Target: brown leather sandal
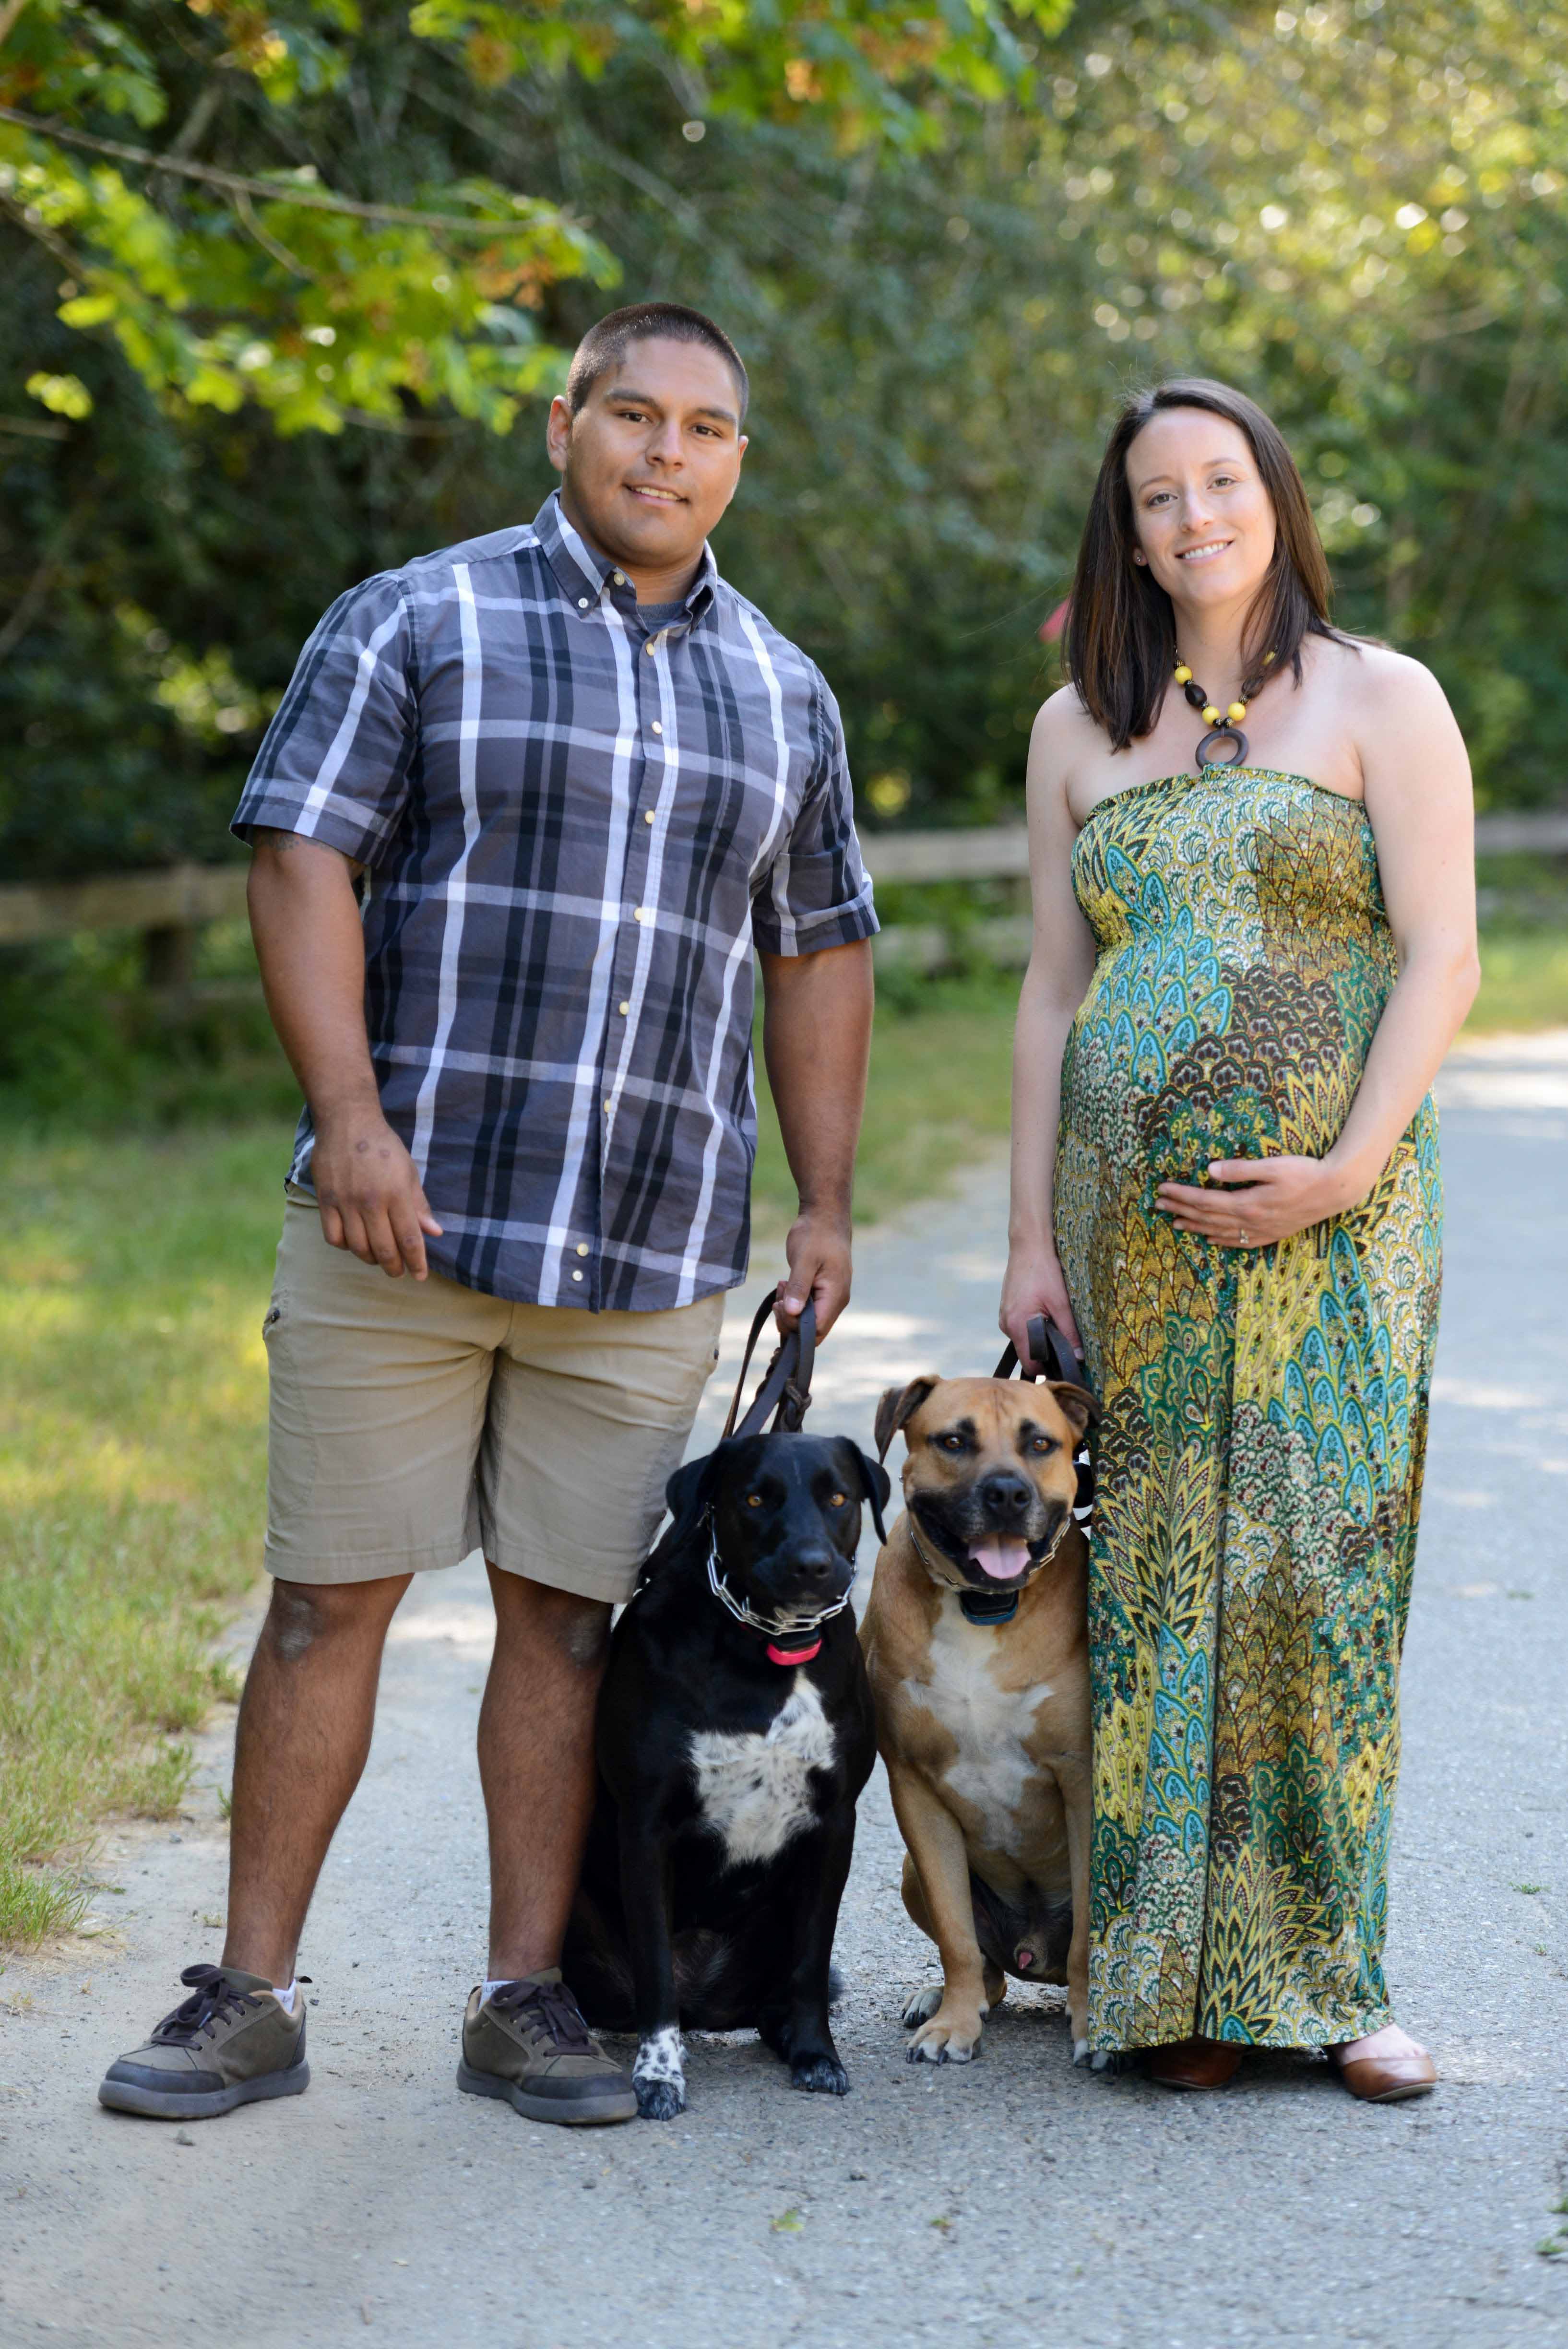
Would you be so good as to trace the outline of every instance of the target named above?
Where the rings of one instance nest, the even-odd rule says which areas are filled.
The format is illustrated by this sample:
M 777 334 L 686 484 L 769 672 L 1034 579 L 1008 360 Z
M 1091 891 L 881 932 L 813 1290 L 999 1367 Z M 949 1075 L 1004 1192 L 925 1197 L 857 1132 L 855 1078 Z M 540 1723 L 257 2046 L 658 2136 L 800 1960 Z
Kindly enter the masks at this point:
M 1147 2068 L 1149 2077 L 1168 2087 L 1178 2089 L 1212 2089 L 1226 2086 L 1240 2068 L 1241 2050 L 1236 2046 L 1198 2037 L 1154 2048 L 1148 2054 Z
M 1358 2100 L 1380 2104 L 1407 2100 L 1428 2095 L 1438 2083 L 1438 2075 L 1429 2053 L 1404 2054 L 1346 2059 L 1332 2047 L 1325 2051 L 1346 2089 Z

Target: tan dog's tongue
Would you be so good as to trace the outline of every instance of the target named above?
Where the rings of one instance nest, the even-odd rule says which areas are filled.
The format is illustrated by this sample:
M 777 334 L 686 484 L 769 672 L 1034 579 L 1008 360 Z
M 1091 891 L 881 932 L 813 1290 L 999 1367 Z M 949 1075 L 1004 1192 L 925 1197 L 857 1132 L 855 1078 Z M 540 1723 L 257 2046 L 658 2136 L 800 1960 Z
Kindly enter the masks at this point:
M 999 1535 L 990 1535 L 972 1546 L 970 1554 L 972 1562 L 978 1564 L 988 1576 L 999 1579 L 1012 1579 L 1023 1572 L 1028 1563 L 1029 1556 L 1027 1545 L 1022 1541 L 1006 1539 Z

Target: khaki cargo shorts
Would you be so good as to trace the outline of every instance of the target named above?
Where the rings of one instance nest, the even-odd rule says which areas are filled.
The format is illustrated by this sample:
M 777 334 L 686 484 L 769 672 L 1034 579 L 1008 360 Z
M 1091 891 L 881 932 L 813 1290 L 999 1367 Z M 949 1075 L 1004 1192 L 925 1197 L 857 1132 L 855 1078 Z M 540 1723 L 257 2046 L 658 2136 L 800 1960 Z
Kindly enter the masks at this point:
M 266 1567 L 276 1578 L 306 1583 L 342 1583 L 452 1566 L 478 1547 L 496 1568 L 596 1599 L 618 1603 L 628 1598 L 664 1509 L 664 1485 L 680 1463 L 703 1390 L 718 1358 L 723 1294 L 663 1311 L 597 1313 L 498 1299 L 439 1275 L 395 1279 L 324 1240 L 314 1198 L 291 1185 L 265 1333 L 271 1375 Z

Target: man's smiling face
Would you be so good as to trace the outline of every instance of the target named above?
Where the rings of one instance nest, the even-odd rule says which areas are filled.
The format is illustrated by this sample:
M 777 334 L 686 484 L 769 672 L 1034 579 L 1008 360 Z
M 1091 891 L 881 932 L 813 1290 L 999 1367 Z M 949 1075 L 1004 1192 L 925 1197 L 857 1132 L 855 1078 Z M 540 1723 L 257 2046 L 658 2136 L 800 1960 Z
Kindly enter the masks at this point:
M 569 517 L 606 555 L 630 574 L 639 589 L 680 581 L 695 567 L 705 540 L 734 495 L 746 441 L 740 429 L 740 387 L 722 355 L 706 345 L 655 336 L 631 342 L 621 357 L 600 373 L 575 417 L 560 398 L 553 403 L 548 429 L 549 454 L 563 476 L 562 502 Z

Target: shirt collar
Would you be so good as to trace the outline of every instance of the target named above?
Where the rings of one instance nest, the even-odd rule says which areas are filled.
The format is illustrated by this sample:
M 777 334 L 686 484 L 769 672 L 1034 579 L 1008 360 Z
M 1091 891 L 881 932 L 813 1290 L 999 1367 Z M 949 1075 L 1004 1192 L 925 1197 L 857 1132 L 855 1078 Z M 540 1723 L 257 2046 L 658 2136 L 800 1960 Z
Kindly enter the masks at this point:
M 562 508 L 558 490 L 549 495 L 535 520 L 535 532 L 560 588 L 575 609 L 597 605 L 607 589 L 615 599 L 635 609 L 635 593 L 626 582 L 618 592 L 611 584 L 617 576 L 614 564 L 591 545 L 568 520 Z M 682 603 L 682 618 L 672 625 L 695 624 L 711 603 L 720 577 L 711 546 L 705 541 L 699 566 Z

